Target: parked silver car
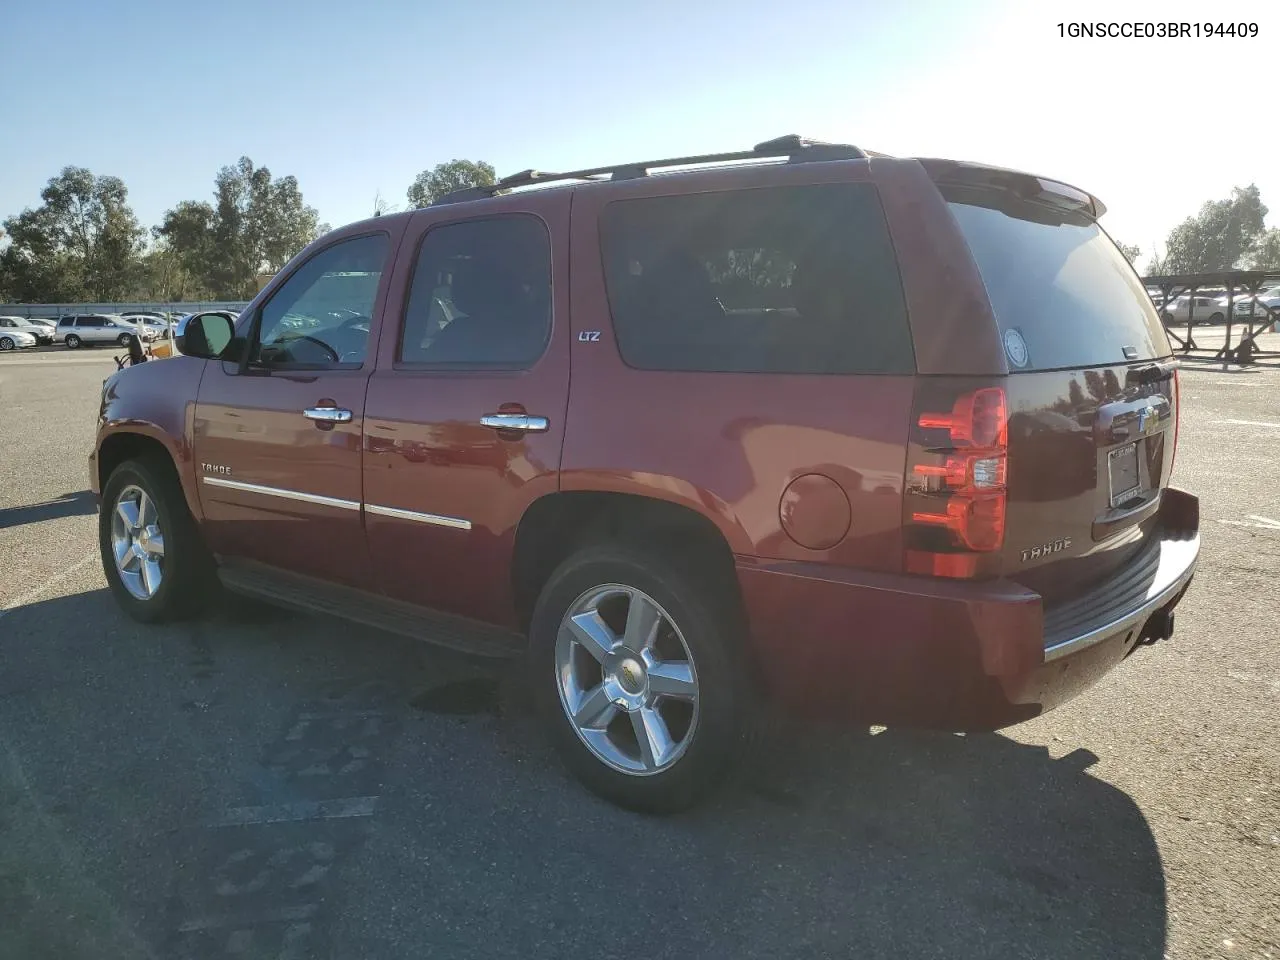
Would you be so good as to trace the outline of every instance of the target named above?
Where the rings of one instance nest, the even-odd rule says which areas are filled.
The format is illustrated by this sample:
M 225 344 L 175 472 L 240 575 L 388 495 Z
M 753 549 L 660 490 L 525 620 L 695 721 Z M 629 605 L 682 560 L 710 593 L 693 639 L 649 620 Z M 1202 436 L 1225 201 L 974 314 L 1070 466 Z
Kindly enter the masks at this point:
M 99 314 L 60 316 L 57 326 L 57 338 L 71 350 L 86 345 L 116 343 L 122 346 L 127 345 L 129 335 L 137 335 L 141 341 L 148 342 L 156 339 L 156 333 L 140 324 L 131 322 L 118 315 Z
M 20 330 L 33 337 L 37 345 L 53 344 L 53 330 L 27 318 L 12 316 L 0 316 L 0 334 L 15 330 Z
M 20 348 L 33 347 L 37 344 L 35 337 L 23 330 L 6 328 L 0 330 L 0 352 L 5 352 Z
M 153 333 L 156 339 L 167 339 L 170 335 L 170 323 L 167 318 L 153 313 L 127 313 L 122 315 L 123 319 L 139 325 L 145 330 Z

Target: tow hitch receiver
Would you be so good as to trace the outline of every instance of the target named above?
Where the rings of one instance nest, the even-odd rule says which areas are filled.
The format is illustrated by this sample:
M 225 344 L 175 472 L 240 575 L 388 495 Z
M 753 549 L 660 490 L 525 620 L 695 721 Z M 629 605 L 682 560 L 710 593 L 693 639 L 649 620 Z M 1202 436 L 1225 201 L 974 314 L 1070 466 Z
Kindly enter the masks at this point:
M 1167 639 L 1172 636 L 1175 624 L 1175 612 L 1170 606 L 1155 613 L 1149 618 L 1142 631 L 1139 643 L 1149 645 L 1161 640 Z

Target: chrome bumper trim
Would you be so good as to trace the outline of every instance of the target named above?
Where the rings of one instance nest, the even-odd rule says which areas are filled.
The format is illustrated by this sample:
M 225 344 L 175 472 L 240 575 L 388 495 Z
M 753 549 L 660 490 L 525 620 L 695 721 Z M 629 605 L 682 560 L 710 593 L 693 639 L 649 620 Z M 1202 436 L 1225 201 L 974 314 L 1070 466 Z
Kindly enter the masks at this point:
M 1086 628 L 1078 632 L 1069 628 L 1081 621 L 1069 615 L 1071 610 L 1087 610 L 1099 604 L 1100 597 L 1096 593 L 1073 602 L 1067 609 L 1051 612 L 1046 616 L 1044 660 L 1049 662 L 1071 655 L 1125 631 L 1141 627 L 1149 617 L 1177 596 L 1195 574 L 1201 538 L 1197 535 L 1185 540 L 1160 541 L 1155 559 L 1155 570 L 1141 602 L 1112 617 L 1103 612 L 1101 623 L 1090 620 L 1081 625 Z M 1112 596 L 1113 601 L 1126 599 Z M 1055 628 L 1055 619 L 1062 625 Z M 1102 595 L 1109 593 L 1103 588 Z

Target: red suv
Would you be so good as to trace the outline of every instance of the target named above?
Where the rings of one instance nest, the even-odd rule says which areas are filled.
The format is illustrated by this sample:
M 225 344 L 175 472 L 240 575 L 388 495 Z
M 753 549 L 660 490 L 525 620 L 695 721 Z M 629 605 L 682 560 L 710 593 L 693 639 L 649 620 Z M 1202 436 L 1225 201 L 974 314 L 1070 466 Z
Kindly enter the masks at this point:
M 632 808 L 668 811 L 694 802 L 745 752 L 765 699 L 815 717 L 960 730 L 993 729 L 1033 717 L 1077 693 L 1142 644 L 1167 637 L 1198 558 L 1198 499 L 1168 486 L 1177 444 L 1178 381 L 1167 338 L 1141 283 L 1097 221 L 1103 205 L 1079 189 L 1019 172 L 949 161 L 894 158 L 788 136 L 747 151 L 548 175 L 529 171 L 407 213 L 352 224 L 316 241 L 295 258 L 235 321 L 220 313 L 189 317 L 176 340 L 183 355 L 122 370 L 105 382 L 90 481 L 102 500 L 100 535 L 105 574 L 125 611 L 147 622 L 195 611 L 215 585 L 481 654 L 528 658 L 527 679 L 565 762 L 592 790 Z

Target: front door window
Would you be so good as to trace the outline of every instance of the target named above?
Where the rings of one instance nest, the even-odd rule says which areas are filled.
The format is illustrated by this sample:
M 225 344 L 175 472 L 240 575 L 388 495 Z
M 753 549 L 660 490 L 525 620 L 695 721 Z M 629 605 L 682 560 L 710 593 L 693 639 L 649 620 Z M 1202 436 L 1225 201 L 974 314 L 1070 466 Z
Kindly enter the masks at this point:
M 388 237 L 383 233 L 344 241 L 320 252 L 293 274 L 262 308 L 257 341 L 251 360 L 256 364 L 273 368 L 330 369 L 359 368 L 365 360 L 375 300 L 388 249 Z

